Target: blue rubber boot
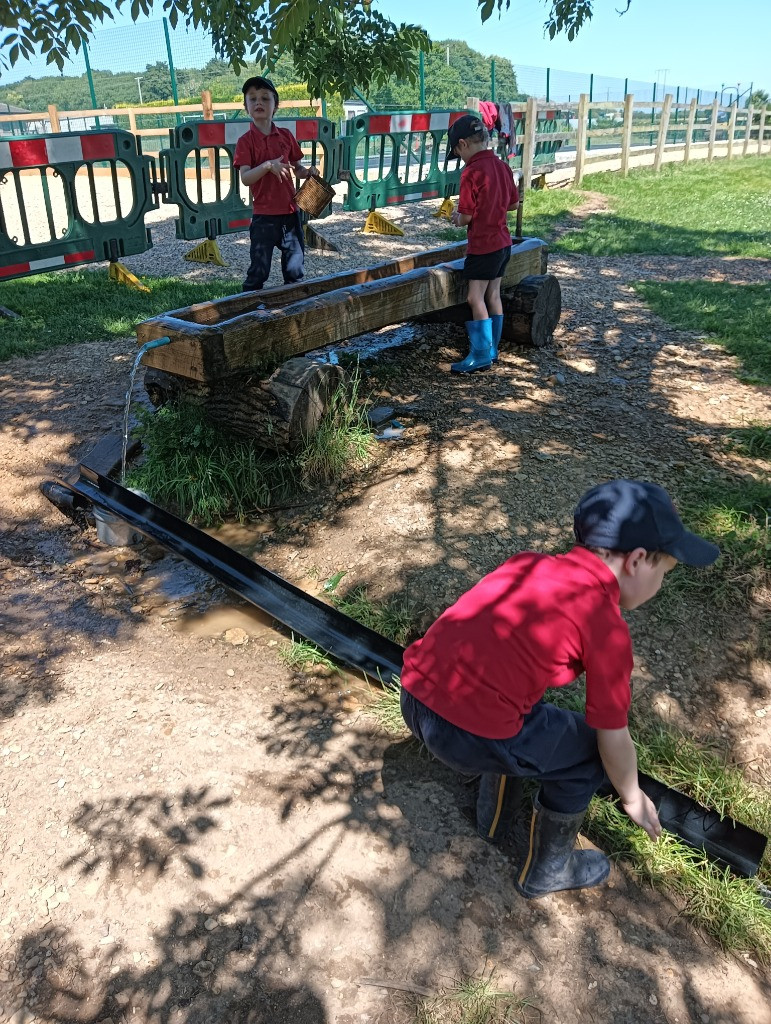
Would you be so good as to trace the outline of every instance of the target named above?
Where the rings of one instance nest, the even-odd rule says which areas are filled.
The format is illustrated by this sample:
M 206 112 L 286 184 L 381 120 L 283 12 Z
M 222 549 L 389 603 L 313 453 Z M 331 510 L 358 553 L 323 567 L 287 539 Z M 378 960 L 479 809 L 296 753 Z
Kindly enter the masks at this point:
M 504 315 L 494 315 L 491 317 L 492 325 L 492 341 L 491 356 L 493 364 L 498 362 L 499 344 L 501 339 Z
M 474 320 L 466 322 L 466 326 L 470 343 L 470 350 L 465 359 L 460 362 L 451 365 L 451 371 L 455 373 L 467 373 L 489 368 L 491 364 L 492 332 L 492 322 L 489 318 L 484 320 Z
M 530 847 L 526 862 L 515 884 L 520 894 L 527 898 L 536 898 L 552 892 L 597 886 L 607 878 L 610 868 L 608 858 L 596 851 L 574 850 L 574 844 L 585 815 L 583 811 L 577 814 L 565 814 L 552 811 L 542 806 L 536 796 L 534 805 L 530 836 Z

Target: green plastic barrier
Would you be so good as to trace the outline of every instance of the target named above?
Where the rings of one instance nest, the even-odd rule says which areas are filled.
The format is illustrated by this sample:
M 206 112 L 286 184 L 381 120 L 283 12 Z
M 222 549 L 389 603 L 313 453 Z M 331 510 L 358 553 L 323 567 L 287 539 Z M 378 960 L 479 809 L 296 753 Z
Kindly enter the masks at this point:
M 348 193 L 344 201 L 344 210 L 372 210 L 393 205 L 438 197 L 443 198 L 459 193 L 460 161 L 447 155 L 446 137 L 450 125 L 466 114 L 467 110 L 426 111 L 360 115 L 347 122 L 343 157 L 345 177 L 349 184 Z
M 232 166 L 237 140 L 250 129 L 251 121 L 242 119 L 228 121 L 194 120 L 170 130 L 170 147 L 160 151 L 161 166 L 166 184 L 164 203 L 177 205 L 179 212 L 176 222 L 176 237 L 190 240 L 205 238 L 213 239 L 220 235 L 248 229 L 252 214 L 251 202 L 243 199 L 238 171 Z M 342 145 L 334 137 L 334 124 L 325 118 L 299 118 L 295 119 L 276 119 L 275 124 L 291 131 L 304 151 L 308 152 L 309 162 L 319 166 L 326 181 L 333 184 L 340 180 Z
M 509 139 L 499 138 L 497 150 L 499 156 L 507 160 L 511 168 L 521 168 L 524 144 L 525 122 L 525 111 L 514 111 L 512 117 L 513 134 Z M 570 114 L 556 109 L 538 110 L 537 134 L 550 133 L 563 134 L 571 131 Z M 534 168 L 554 165 L 556 152 L 562 147 L 562 139 L 552 141 L 540 141 L 536 143 L 533 164 Z
M 140 253 L 152 247 L 151 234 L 144 224 L 144 216 L 158 205 L 153 186 L 155 164 L 151 157 L 142 155 L 140 141 L 132 133 L 117 129 L 15 137 L 0 141 L 0 279 L 16 278 L 63 267 L 117 259 Z M 108 180 L 109 188 L 100 187 Z

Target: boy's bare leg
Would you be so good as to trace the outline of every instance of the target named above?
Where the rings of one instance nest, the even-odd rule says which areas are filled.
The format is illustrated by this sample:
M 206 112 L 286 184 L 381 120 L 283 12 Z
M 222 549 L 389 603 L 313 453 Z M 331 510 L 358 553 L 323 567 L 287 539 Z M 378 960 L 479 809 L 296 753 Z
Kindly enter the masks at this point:
M 468 293 L 467 300 L 471 310 L 473 320 L 484 320 L 489 318 L 489 312 L 485 301 L 487 288 L 492 282 L 477 280 L 470 280 L 468 283 Z
M 502 278 L 497 278 L 487 283 L 487 287 L 484 296 L 484 300 L 489 317 L 503 314 L 501 295 L 501 290 Z

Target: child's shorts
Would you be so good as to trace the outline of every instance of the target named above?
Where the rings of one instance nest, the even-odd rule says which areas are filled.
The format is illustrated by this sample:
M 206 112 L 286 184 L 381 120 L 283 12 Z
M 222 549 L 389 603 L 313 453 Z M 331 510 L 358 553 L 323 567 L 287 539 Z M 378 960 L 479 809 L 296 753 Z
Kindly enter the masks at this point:
M 511 247 L 507 246 L 493 252 L 484 254 L 471 254 L 466 256 L 462 273 L 465 280 L 474 280 L 491 281 L 503 276 L 506 267 L 510 259 Z

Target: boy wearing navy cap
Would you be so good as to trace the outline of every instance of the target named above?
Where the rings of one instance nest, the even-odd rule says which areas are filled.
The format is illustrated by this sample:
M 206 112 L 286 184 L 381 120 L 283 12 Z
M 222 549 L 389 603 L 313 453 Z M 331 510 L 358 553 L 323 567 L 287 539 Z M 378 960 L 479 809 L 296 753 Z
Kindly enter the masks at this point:
M 500 294 L 501 282 L 511 252 L 511 236 L 507 226 L 507 211 L 517 208 L 519 197 L 511 169 L 488 148 L 489 134 L 477 115 L 466 114 L 450 126 L 448 134 L 448 153 L 461 158 L 465 164 L 461 177 L 458 206 L 451 219 L 456 226 L 468 226 L 468 244 L 463 274 L 468 283 L 468 302 L 471 308 L 472 320 L 466 323 L 471 350 L 465 359 L 450 366 L 453 373 L 467 373 L 488 368 L 497 358 L 503 323 L 503 311 Z
M 567 554 L 549 555 L 526 552 L 515 555 L 483 579 L 440 616 L 423 637 L 406 649 L 402 677 L 402 711 L 407 725 L 436 758 L 461 773 L 481 773 L 476 829 L 485 840 L 499 842 L 512 822 L 518 780 L 529 776 L 542 783 L 534 802 L 528 856 L 515 885 L 526 898 L 600 884 L 609 874 L 609 861 L 599 852 L 573 849 L 590 798 L 607 778 L 612 783 L 628 816 L 655 840 L 662 830 L 653 804 L 639 787 L 635 749 L 627 725 L 631 697 L 632 647 L 629 631 L 620 611 L 637 608 L 657 594 L 667 573 L 678 563 L 706 567 L 720 555 L 718 547 L 686 530 L 666 490 L 653 483 L 616 479 L 593 488 L 580 499 L 574 515 L 575 546 Z M 584 716 L 542 701 L 546 688 L 569 684 L 586 672 L 586 708 Z
M 302 164 L 303 154 L 292 132 L 273 124 L 273 118 L 279 104 L 279 95 L 272 81 L 256 75 L 242 85 L 245 109 L 252 121 L 249 129 L 237 142 L 233 163 L 240 171 L 240 181 L 251 188 L 253 212 L 250 228 L 250 264 L 243 287 L 243 291 L 260 290 L 269 276 L 274 248 L 281 250 L 281 266 L 284 283 L 300 281 L 304 274 L 304 244 L 302 226 L 294 199 L 295 189 L 292 174 L 302 179 L 320 174 L 315 166 L 307 168 Z

